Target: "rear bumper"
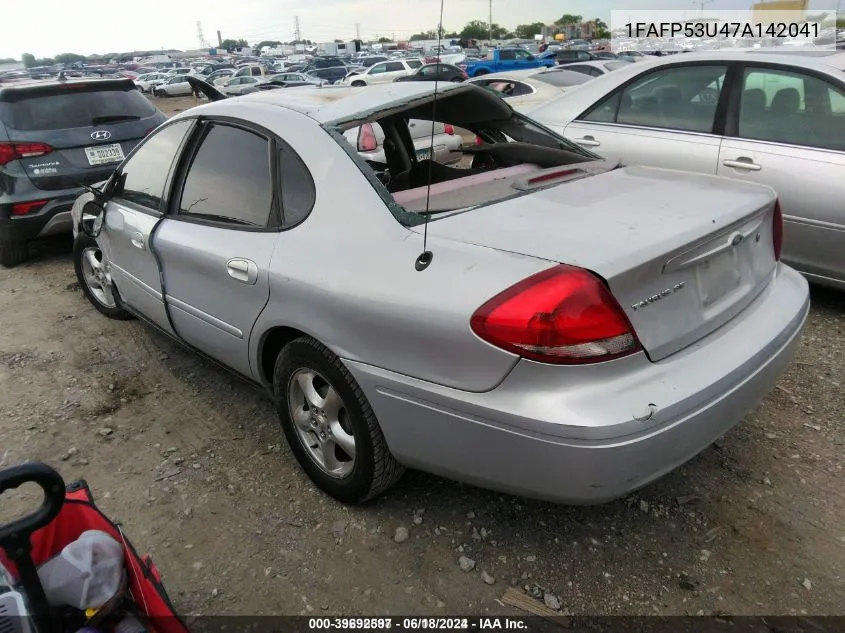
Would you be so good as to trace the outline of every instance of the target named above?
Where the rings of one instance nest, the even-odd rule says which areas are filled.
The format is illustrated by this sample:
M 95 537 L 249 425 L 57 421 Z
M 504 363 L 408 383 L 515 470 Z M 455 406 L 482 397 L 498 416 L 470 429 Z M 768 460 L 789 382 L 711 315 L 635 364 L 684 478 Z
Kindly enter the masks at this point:
M 686 349 L 653 364 L 642 354 L 592 366 L 563 367 L 520 361 L 499 387 L 487 393 L 462 392 L 353 362 L 346 363 L 371 402 L 393 454 L 407 466 L 499 491 L 560 502 L 582 504 L 598 503 L 623 496 L 680 466 L 730 429 L 768 393 L 792 356 L 809 309 L 808 285 L 803 276 L 780 264 L 770 285 L 746 310 L 713 334 Z
M 43 200 L 49 198 L 47 204 L 34 213 L 18 217 L 10 215 L 11 203 L 3 203 L 0 215 L 0 240 L 23 240 L 27 241 L 52 235 L 71 233 L 72 225 L 70 210 L 76 198 L 85 190 L 78 189 L 56 191 L 38 191 L 38 196 L 32 196 L 32 200 Z M 27 201 L 15 199 L 15 203 Z

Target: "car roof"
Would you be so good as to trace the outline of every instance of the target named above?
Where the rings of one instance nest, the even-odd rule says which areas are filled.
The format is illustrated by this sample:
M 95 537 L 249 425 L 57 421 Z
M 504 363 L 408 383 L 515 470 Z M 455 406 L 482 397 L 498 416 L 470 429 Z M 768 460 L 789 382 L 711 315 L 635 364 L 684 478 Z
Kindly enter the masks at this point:
M 554 85 L 543 80 L 540 76 L 547 72 L 554 73 L 564 73 L 577 76 L 578 78 L 584 77 L 586 81 L 590 81 L 591 77 L 573 71 L 557 70 L 548 71 L 542 68 L 535 68 L 533 69 L 512 71 L 486 74 L 476 78 L 469 79 L 466 83 L 480 83 L 485 80 L 516 81 L 525 83 L 533 87 L 537 93 L 542 93 L 550 98 L 560 94 L 566 89 L 567 91 L 571 87 L 563 87 Z
M 788 65 L 795 65 L 823 70 L 834 68 L 845 69 L 845 52 L 833 50 L 804 50 L 798 49 L 785 52 L 760 49 L 724 49 L 711 51 L 699 51 L 658 57 L 652 56 L 654 63 L 658 65 L 691 61 L 740 61 L 752 59 Z
M 606 64 L 613 63 L 619 63 L 625 65 L 633 65 L 634 62 L 630 62 L 622 59 L 600 59 L 596 60 L 590 60 L 582 61 L 571 64 L 567 64 L 567 66 L 587 66 L 596 67 L 605 70 L 606 68 Z
M 470 119 L 483 111 L 483 116 L 491 118 L 510 118 L 512 109 L 495 94 L 483 88 L 466 83 L 436 82 L 391 82 L 391 83 L 359 88 L 345 86 L 303 87 L 288 91 L 273 90 L 250 94 L 233 100 L 226 99 L 199 106 L 205 112 L 211 114 L 218 108 L 229 113 L 234 102 L 245 107 L 251 104 L 264 104 L 278 106 L 300 113 L 323 125 L 330 126 L 383 116 L 391 111 L 406 111 L 414 108 L 423 109 L 432 103 L 436 93 L 438 101 L 437 110 L 450 112 L 453 117 Z M 466 97 L 450 107 L 441 104 L 440 99 L 460 95 Z M 425 118 L 424 115 L 411 118 Z
M 522 81 L 539 73 L 545 70 L 544 68 L 533 68 L 531 69 L 527 69 L 508 71 L 502 71 L 495 73 L 487 73 L 468 80 L 470 82 L 475 82 L 492 78 L 507 80 Z

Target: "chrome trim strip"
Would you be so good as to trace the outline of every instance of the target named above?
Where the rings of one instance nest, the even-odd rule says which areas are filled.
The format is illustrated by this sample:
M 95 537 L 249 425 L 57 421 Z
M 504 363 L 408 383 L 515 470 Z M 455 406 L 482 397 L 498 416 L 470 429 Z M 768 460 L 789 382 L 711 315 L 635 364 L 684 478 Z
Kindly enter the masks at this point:
M 122 276 L 158 300 L 162 302 L 162 294 L 133 275 L 129 273 L 124 269 L 109 261 L 109 267 L 111 271 L 116 271 Z
M 180 300 L 168 296 L 166 300 L 168 304 L 182 311 L 239 339 L 243 339 L 243 332 L 239 329 Z

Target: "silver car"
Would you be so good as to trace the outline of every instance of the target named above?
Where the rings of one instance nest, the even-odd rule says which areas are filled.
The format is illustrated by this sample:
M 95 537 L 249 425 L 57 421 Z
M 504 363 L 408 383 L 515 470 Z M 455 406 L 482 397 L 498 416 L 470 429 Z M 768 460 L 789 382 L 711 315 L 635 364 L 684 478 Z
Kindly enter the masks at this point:
M 540 69 L 520 70 L 487 74 L 480 77 L 469 79 L 471 83 L 493 90 L 503 98 L 508 100 L 509 105 L 516 110 L 526 110 L 537 107 L 541 104 L 557 98 L 565 91 L 592 80 L 589 75 L 566 70 L 567 66 L 560 66 L 549 69 Z
M 184 74 L 179 74 L 175 75 L 170 75 L 167 79 L 151 88 L 153 95 L 157 97 L 167 97 L 191 95 L 192 89 Z
M 774 53 L 737 50 L 729 52 L 717 51 L 670 56 L 621 69 L 594 80 L 528 113 L 533 117 L 577 143 L 610 158 L 621 158 L 624 162 L 682 169 L 768 185 L 778 192 L 785 219 L 784 260 L 818 283 L 845 289 L 845 187 L 845 53 Z
M 113 319 L 140 316 L 166 334 L 265 388 L 275 402 L 287 441 L 301 466 L 320 488 L 344 502 L 362 502 L 389 488 L 408 466 L 505 492 L 571 503 L 593 503 L 625 495 L 684 463 L 733 426 L 770 390 L 793 353 L 809 308 L 807 280 L 779 262 L 781 218 L 775 195 L 768 187 L 662 169 L 618 166 L 572 144 L 514 111 L 495 94 L 473 85 L 451 84 L 435 87 L 426 81 L 359 89 L 271 91 L 214 102 L 180 113 L 150 135 L 118 168 L 103 189 L 73 212 L 83 228 L 74 245 L 74 264 L 82 290 L 96 309 Z M 481 144 L 464 147 L 467 160 L 453 167 L 418 158 L 407 121 L 430 120 L 435 109 L 437 120 L 478 135 Z M 380 181 L 343 134 L 368 122 L 381 126 L 390 179 Z

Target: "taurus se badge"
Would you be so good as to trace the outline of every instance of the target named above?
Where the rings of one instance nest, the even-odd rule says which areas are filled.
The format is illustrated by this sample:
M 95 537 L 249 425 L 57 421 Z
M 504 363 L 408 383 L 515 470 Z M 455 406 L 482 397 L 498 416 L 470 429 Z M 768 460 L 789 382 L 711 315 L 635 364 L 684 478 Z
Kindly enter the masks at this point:
M 677 292 L 685 287 L 685 282 L 679 282 L 672 287 L 664 290 L 654 295 L 636 303 L 631 306 L 632 310 L 636 311 L 647 306 L 663 299 Z

